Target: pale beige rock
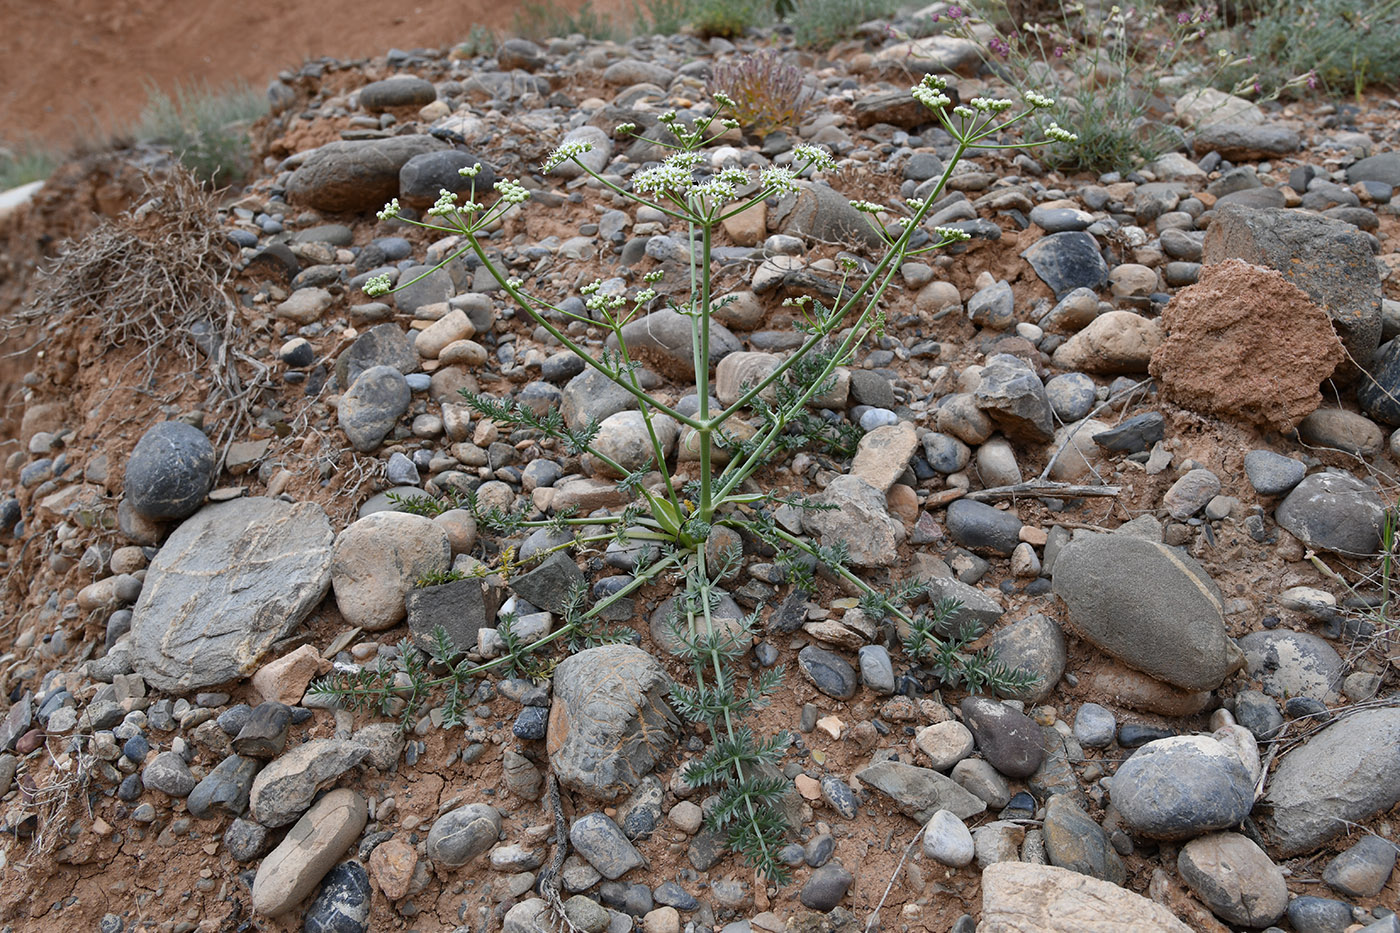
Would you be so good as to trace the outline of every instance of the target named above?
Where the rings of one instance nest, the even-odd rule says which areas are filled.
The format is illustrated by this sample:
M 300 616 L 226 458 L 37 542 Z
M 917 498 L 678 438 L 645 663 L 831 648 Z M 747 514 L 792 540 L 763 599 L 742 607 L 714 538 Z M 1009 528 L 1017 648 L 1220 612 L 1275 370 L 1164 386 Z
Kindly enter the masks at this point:
M 313 892 L 316 886 L 360 835 L 367 821 L 366 800 L 354 790 L 343 788 L 328 793 L 300 819 L 279 845 L 262 862 L 255 877 L 251 893 L 252 909 L 263 916 L 276 917 L 289 911 Z
M 1191 929 L 1165 908 L 1146 898 L 1111 883 L 1069 870 L 1051 866 L 1008 861 L 990 865 L 982 872 L 983 910 L 977 933 L 1120 933 L 1130 930 L 1134 933 L 1192 933 Z
M 437 358 L 442 365 L 462 365 L 470 368 L 479 367 L 485 363 L 488 357 L 486 348 L 473 340 L 464 339 L 453 341 L 441 349 Z
M 390 839 L 375 847 L 369 859 L 368 870 L 372 882 L 389 901 L 398 901 L 407 895 L 418 861 L 418 855 L 414 847 L 398 839 Z
M 1173 108 L 1179 120 L 1189 127 L 1202 127 L 1220 123 L 1254 126 L 1263 124 L 1266 116 L 1257 105 L 1245 99 L 1231 95 L 1213 88 L 1205 87 L 1184 95 L 1176 101 Z
M 475 335 L 475 328 L 464 310 L 455 309 L 434 322 L 418 334 L 415 340 L 415 349 L 424 359 L 436 359 L 444 348 L 457 341 L 469 339 Z
M 731 406 L 746 392 L 771 374 L 781 363 L 781 359 L 772 353 L 742 351 L 730 354 L 717 364 L 714 388 L 716 398 L 725 406 Z M 760 396 L 771 403 L 776 397 L 775 390 L 770 386 Z
M 1182 848 L 1177 861 L 1179 874 L 1196 895 L 1220 918 L 1230 923 L 1255 928 L 1269 926 L 1282 916 L 1288 904 L 1288 891 L 1282 872 L 1253 840 L 1237 833 L 1221 832 L 1193 839 Z
M 1056 349 L 1052 358 L 1055 366 L 1066 371 L 1079 371 L 1102 374 L 1146 373 L 1153 352 L 1163 339 L 1161 323 L 1127 311 L 1115 310 L 1098 316 L 1082 330 Z
M 1134 669 L 1103 658 L 1090 672 L 1080 674 L 1082 682 L 1090 693 L 1103 699 L 1108 705 L 1171 717 L 1195 715 L 1206 709 L 1212 699 L 1211 691 L 1187 691 L 1173 686 Z
M 451 564 L 451 547 L 447 532 L 428 518 L 403 512 L 378 512 L 365 517 L 348 526 L 336 539 L 331 569 L 332 585 L 339 610 L 349 623 L 373 631 L 390 628 L 406 616 L 405 599 L 415 580 L 425 574 L 446 571 Z
M 736 246 L 751 247 L 759 245 L 767 234 L 767 217 L 766 204 L 760 201 L 753 207 L 743 212 L 724 219 L 721 224 L 725 232 Z
M 307 325 L 318 321 L 322 315 L 332 304 L 334 300 L 330 292 L 322 288 L 303 288 L 295 291 L 284 301 L 274 307 L 274 316 L 303 325 Z
M 311 680 L 315 677 L 329 672 L 331 666 L 312 645 L 303 645 L 292 652 L 263 666 L 252 677 L 253 687 L 264 701 L 275 701 L 291 706 L 299 705 Z
M 1104 468 L 1108 463 L 1108 453 L 1091 439 L 1094 435 L 1110 429 L 1110 425 L 1096 419 L 1087 419 L 1061 427 L 1055 435 L 1051 449 L 1062 450 L 1051 467 L 1048 475 L 1051 480 L 1062 482 L 1095 482 L 1093 474 L 1097 469 L 1100 476 L 1104 476 Z
M 919 445 L 914 423 L 903 421 L 896 424 L 879 427 L 861 437 L 850 472 L 882 492 L 887 492 L 908 467 L 910 460 Z
M 663 906 L 648 912 L 642 919 L 642 926 L 644 933 L 679 933 L 681 925 L 679 912 L 672 906 Z
M 917 732 L 914 742 L 916 749 L 930 760 L 931 767 L 938 771 L 946 772 L 971 754 L 974 746 L 974 739 L 969 729 L 960 722 L 946 721 L 925 727 Z

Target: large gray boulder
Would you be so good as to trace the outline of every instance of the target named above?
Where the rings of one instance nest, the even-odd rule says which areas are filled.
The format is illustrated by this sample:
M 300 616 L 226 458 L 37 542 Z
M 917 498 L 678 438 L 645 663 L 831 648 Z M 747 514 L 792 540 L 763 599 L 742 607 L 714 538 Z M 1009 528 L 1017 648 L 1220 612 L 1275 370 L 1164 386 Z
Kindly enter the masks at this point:
M 610 645 L 585 650 L 565 659 L 556 667 L 547 739 L 550 764 L 562 785 L 595 800 L 612 801 L 630 792 L 674 746 L 677 720 L 665 701 L 671 682 L 659 662 L 644 650 L 631 645 Z
M 1206 572 L 1192 557 L 1161 543 L 1125 534 L 1079 534 L 1055 558 L 1052 589 L 1068 605 L 1070 622 L 1083 638 L 1129 665 L 1170 684 L 1191 691 L 1215 689 L 1243 658 L 1225 629 L 1221 594 Z
M 1351 475 L 1336 473 L 1317 473 L 1303 479 L 1275 509 L 1275 518 L 1279 525 L 1309 547 L 1351 556 L 1366 557 L 1379 551 L 1386 507 L 1375 491 Z
M 1270 852 L 1277 858 L 1288 858 L 1311 851 L 1348 830 L 1349 824 L 1366 821 L 1400 803 L 1400 708 L 1367 709 L 1337 721 L 1282 758 L 1269 783 L 1258 819 Z
M 255 496 L 207 506 L 179 526 L 152 561 L 132 619 L 133 664 L 149 685 L 168 692 L 189 691 L 249 676 L 274 643 L 290 634 L 325 596 L 329 588 L 333 533 L 326 515 L 316 503 L 291 503 Z
M 382 139 L 332 142 L 313 150 L 293 172 L 287 184 L 286 194 L 290 203 L 331 213 L 377 211 L 398 194 L 400 171 L 411 158 L 424 153 L 449 148 L 447 144 L 429 135 L 409 135 Z

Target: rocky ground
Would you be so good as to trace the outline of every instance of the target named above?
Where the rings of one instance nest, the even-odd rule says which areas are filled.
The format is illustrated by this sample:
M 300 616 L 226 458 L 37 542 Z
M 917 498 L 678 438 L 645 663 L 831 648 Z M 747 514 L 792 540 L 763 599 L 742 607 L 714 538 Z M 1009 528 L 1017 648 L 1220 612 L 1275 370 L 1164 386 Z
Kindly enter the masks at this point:
M 702 821 L 708 797 L 680 777 L 706 740 L 670 715 L 665 685 L 687 679 L 656 611 L 668 591 L 651 586 L 619 614 L 633 641 L 557 658 L 552 680 L 481 679 L 465 702 L 465 726 L 442 729 L 441 695 L 403 731 L 392 716 L 342 710 L 306 689 L 316 675 L 396 663 L 436 621 L 481 659 L 501 651 L 497 612 L 548 632 L 570 578 L 607 594 L 636 566 L 625 548 L 555 557 L 489 591 L 475 580 L 416 588 L 419 577 L 548 545 L 545 535 L 501 542 L 458 508 L 431 518 L 393 510 L 384 492 L 459 493 L 537 514 L 623 507 L 614 483 L 537 435 L 479 419 L 459 399 L 465 387 L 604 422 L 599 442 L 624 451 L 639 429 L 626 403 L 508 305 L 483 270 L 460 260 L 381 303 L 359 291 L 372 274 L 410 280 L 453 246 L 373 214 L 390 196 L 420 210 L 476 160 L 533 192 L 489 241 L 504 264 L 536 291 L 561 303 L 594 278 L 624 292 L 657 267 L 682 280 L 683 230 L 584 179 L 538 175 L 540 160 L 565 137 L 591 139 L 596 168 L 622 183 L 657 153 L 610 137 L 616 123 L 654 125 L 661 110 L 704 107 L 704 76 L 734 45 L 679 36 L 612 45 L 578 39 L 506 44 L 492 60 L 403 52 L 367 64 L 309 63 L 271 87 L 275 113 L 259 129 L 265 174 L 203 215 L 154 153 L 121 153 L 69 167 L 6 219 L 12 297 L 39 255 L 64 253 L 51 282 L 27 289 L 34 313 L 12 313 L 24 406 L 0 512 L 8 539 L 0 736 L 0 917 L 10 930 L 542 930 L 539 874 L 558 846 L 544 775 L 559 778 L 570 852 L 561 881 L 571 924 L 589 932 L 856 930 L 871 920 L 898 930 L 1400 930 L 1393 806 L 1400 801 L 1400 708 L 1379 551 L 1397 484 L 1400 379 L 1396 100 L 1259 108 L 1241 101 L 1176 102 L 1187 145 L 1130 177 L 1063 176 L 1014 151 L 965 161 L 931 219 L 973 234 L 949 255 L 904 266 L 886 301 L 888 334 L 864 350 L 823 405 L 865 433 L 853 458 L 803 452 L 761 474 L 762 486 L 843 502 L 844 511 L 777 515 L 794 533 L 846 543 L 866 580 L 922 579 L 980 624 L 1004 661 L 1037 674 L 1038 687 L 1001 701 L 948 689 L 833 582 L 795 591 L 754 541 L 729 588 L 734 616 L 763 606 L 750 667 L 784 665 L 787 680 L 757 730 L 791 729 L 789 885 L 772 888 L 727 854 Z M 798 131 L 747 142 L 737 133 L 707 151 L 712 165 L 786 163 L 799 140 L 828 146 L 841 169 L 726 233 L 713 272 L 727 304 L 712 335 L 720 400 L 796 344 L 785 297 L 833 293 L 839 254 L 878 259 L 841 195 L 890 204 L 928 191 L 952 148 L 925 112 L 907 105 L 909 50 L 877 30 L 805 64 L 819 94 Z M 655 390 L 680 403 L 695 387 L 674 314 L 657 305 L 637 338 Z M 964 45 L 934 46 L 963 99 L 996 91 Z M 189 276 L 162 292 L 150 256 Z M 221 305 L 204 262 L 227 273 L 232 303 Z M 1102 487 L 1074 498 L 1053 497 L 1047 481 Z M 211 230 L 226 251 L 179 252 Z M 601 349 L 601 332 L 575 324 L 574 336 Z

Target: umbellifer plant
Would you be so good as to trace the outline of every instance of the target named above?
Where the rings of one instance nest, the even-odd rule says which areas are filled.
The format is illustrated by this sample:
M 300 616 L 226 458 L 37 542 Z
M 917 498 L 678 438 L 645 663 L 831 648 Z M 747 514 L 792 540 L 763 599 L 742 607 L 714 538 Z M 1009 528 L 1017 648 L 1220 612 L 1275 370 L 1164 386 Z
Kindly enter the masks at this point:
M 586 144 L 566 143 L 548 157 L 546 171 L 571 161 L 613 192 L 685 224 L 690 248 L 688 301 L 671 306 L 690 320 L 698 408 L 686 414 L 644 390 L 622 329 L 656 299 L 654 272 L 644 288 L 629 296 L 605 294 L 597 283 L 583 289 L 587 313 L 576 313 L 530 293 L 492 261 L 481 241 L 485 231 L 530 196 L 522 184 L 507 180 L 494 185 L 499 198 L 489 205 L 445 191 L 418 227 L 461 236 L 466 244 L 435 269 L 470 251 L 511 299 L 552 337 L 634 397 L 652 446 L 650 461 L 632 470 L 595 446 L 599 424 L 568 426 L 557 408 L 539 413 L 510 399 L 463 392 L 480 415 L 552 437 L 574 455 L 588 454 L 618 476 L 633 503 L 615 515 L 555 515 L 546 524 L 496 512 L 478 515 L 492 531 L 509 532 L 544 524 L 576 532 L 564 547 L 620 541 L 643 551 L 631 581 L 592 606 L 577 592 L 559 628 L 527 645 L 513 640 L 504 656 L 477 666 L 455 659 L 445 639 L 432 656 L 447 673 L 432 680 L 417 667 L 425 686 L 444 685 L 457 697 L 468 679 L 498 667 L 525 669 L 521 659 L 554 643 L 593 644 L 606 637 L 598 620 L 607 606 L 653 582 L 678 581 L 671 617 L 672 641 L 691 668 L 692 682 L 675 687 L 671 699 L 682 716 L 707 728 L 713 744 L 684 774 L 692 785 L 717 785 L 719 802 L 706 818 L 748 862 L 779 883 L 787 874 L 777 854 L 787 827 L 779 803 L 787 782 L 770 774 L 790 743 L 788 735 L 757 736 L 744 720 L 781 681 L 780 667 L 745 678 L 737 661 L 752 643 L 758 612 L 737 623 L 716 618 L 720 581 L 736 570 L 742 555 L 738 531 L 774 547 L 792 582 L 814 591 L 813 571 L 821 567 L 861 593 L 861 608 L 871 617 L 896 620 L 907 633 L 905 648 L 913 658 L 929 661 L 940 680 L 949 686 L 1010 691 L 1026 687 L 1031 677 L 967 646 L 981 634 L 975 629 L 945 630 L 954 606 L 938 602 L 919 612 L 912 607 L 925 594 L 917 584 L 885 592 L 848 569 L 844 545 L 818 545 L 786 530 L 773 517 L 779 505 L 816 508 L 799 496 L 759 490 L 749 481 L 761 467 L 812 438 L 808 403 L 831 389 L 839 368 L 850 361 L 862 340 L 883 331 L 882 299 L 907 257 L 940 249 L 969 237 L 957 228 L 920 229 L 923 219 L 968 149 L 1019 148 L 1073 140 L 1073 135 L 1051 124 L 1047 140 L 994 142 L 1009 127 L 1054 102 L 1030 92 L 1020 109 L 1013 101 L 979 98 L 953 108 L 941 78 L 929 76 L 911 90 L 958 143 L 938 183 L 927 199 L 905 201 L 906 213 L 887 225 L 874 217 L 888 208 L 868 202 L 851 202 L 868 215 L 887 246 L 883 258 L 858 280 L 848 271 L 841 299 L 830 308 L 818 301 L 796 301 L 804 342 L 727 408 L 711 404 L 711 324 L 717 304 L 709 273 L 715 232 L 722 222 L 772 197 L 796 192 L 803 172 L 836 170 L 832 156 L 816 146 L 797 146 L 791 167 L 772 166 L 755 173 L 730 167 L 707 173 L 700 150 L 737 122 L 720 116 L 735 105 L 726 95 L 716 94 L 716 113 L 689 126 L 672 112 L 660 117 L 674 141 L 648 140 L 674 151 L 664 162 L 636 173 L 627 190 L 581 162 Z M 405 691 L 386 681 L 398 673 L 382 667 L 321 684 L 319 689 L 359 706 L 399 704 Z M 670 428 L 661 419 L 673 419 L 697 455 L 698 476 L 683 483 L 668 463 Z M 617 347 L 593 355 L 556 322 L 563 320 L 603 327 Z M 394 290 L 387 276 L 367 284 L 366 293 L 379 296 Z M 400 217 L 398 204 L 392 201 L 379 216 Z M 635 126 L 623 125 L 619 135 L 635 135 Z M 415 682 L 412 698 L 425 695 Z

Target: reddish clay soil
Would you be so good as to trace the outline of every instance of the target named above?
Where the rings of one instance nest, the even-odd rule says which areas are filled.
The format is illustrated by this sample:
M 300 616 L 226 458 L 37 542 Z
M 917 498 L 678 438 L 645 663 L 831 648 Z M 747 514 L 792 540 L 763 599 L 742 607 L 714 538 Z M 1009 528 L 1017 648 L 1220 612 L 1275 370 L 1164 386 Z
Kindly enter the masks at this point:
M 178 83 L 203 83 L 218 89 L 240 78 L 259 89 L 280 70 L 322 56 L 351 59 L 382 55 L 390 48 L 446 48 L 466 38 L 473 26 L 483 25 L 499 33 L 510 29 L 522 2 L 493 3 L 488 0 L 417 0 L 399 5 L 357 0 L 0 0 L 0 145 L 35 141 L 59 147 L 97 139 L 131 125 L 139 116 L 151 85 L 169 93 Z M 614 15 L 632 7 L 624 0 L 597 0 L 591 5 L 598 14 Z M 583 0 L 549 0 L 551 6 L 576 11 Z

